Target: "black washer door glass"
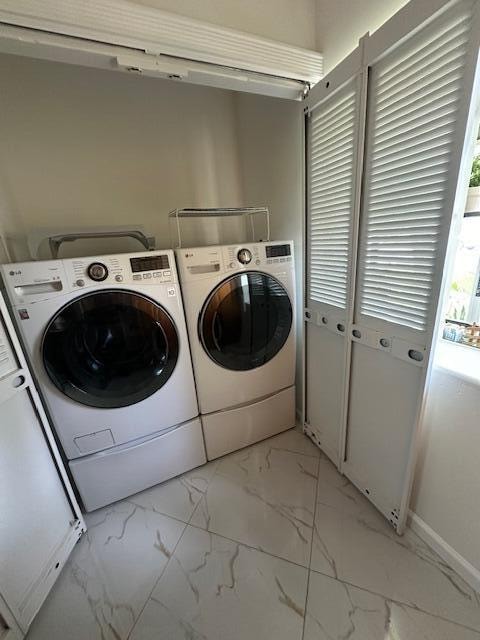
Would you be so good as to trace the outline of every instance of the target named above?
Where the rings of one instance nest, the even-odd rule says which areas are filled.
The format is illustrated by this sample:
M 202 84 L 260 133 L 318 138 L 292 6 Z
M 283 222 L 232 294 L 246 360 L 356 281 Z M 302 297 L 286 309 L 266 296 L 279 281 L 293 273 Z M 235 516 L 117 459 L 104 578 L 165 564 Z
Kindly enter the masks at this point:
M 45 332 L 42 347 L 44 366 L 54 385 L 63 393 L 77 402 L 94 407 L 113 408 L 128 406 L 147 398 L 164 385 L 171 375 L 177 362 L 179 346 L 175 325 L 165 310 L 148 298 L 131 292 L 107 290 L 84 295 L 63 307 L 50 322 Z
M 224 281 L 211 293 L 202 310 L 199 320 L 199 333 L 202 344 L 208 355 L 222 367 L 232 370 L 250 370 L 265 364 L 275 356 L 285 343 L 289 335 L 292 323 L 292 308 L 288 294 L 280 282 L 267 274 L 252 271 L 236 275 Z

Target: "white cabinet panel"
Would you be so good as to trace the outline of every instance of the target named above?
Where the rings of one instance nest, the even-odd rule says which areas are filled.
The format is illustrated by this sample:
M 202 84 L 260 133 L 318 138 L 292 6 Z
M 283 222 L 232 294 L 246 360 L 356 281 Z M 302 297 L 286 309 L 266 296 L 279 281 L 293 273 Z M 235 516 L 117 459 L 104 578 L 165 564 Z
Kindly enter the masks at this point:
M 2 419 L 0 441 L 0 574 L 2 578 L 2 593 L 10 606 L 22 612 L 28 604 L 30 592 L 42 578 L 47 561 L 56 554 L 58 547 L 69 534 L 74 516 L 46 443 L 39 421 L 27 388 L 13 394 L 1 407 Z
M 323 450 L 335 464 L 339 463 L 339 435 L 342 422 L 342 414 L 344 387 L 344 377 L 345 337 L 329 333 L 325 328 L 309 323 L 306 334 L 307 373 L 306 414 L 310 431 Z
M 20 631 L 24 634 L 48 593 L 74 545 L 85 528 L 81 515 L 64 470 L 45 415 L 32 381 L 28 367 L 15 334 L 3 300 L 0 295 L 0 347 L 3 351 L 5 362 L 0 374 L 0 614 L 12 637 Z

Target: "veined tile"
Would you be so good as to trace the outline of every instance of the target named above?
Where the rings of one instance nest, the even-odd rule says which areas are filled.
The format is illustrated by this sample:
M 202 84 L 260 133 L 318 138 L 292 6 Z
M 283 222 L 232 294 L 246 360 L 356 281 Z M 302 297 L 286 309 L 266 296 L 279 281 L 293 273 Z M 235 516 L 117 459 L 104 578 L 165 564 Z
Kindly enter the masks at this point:
M 306 436 L 295 428 L 293 428 L 267 439 L 263 443 L 273 448 L 316 457 L 322 456 L 321 450 Z
M 160 514 L 128 502 L 122 502 L 87 515 L 88 531 L 80 541 L 58 579 L 49 597 L 36 618 L 28 635 L 28 640 L 122 640 L 126 638 L 168 561 L 186 525 Z
M 184 640 L 188 638 L 192 640 L 301 640 L 308 572 L 303 568 L 233 542 L 194 527 L 188 526 L 171 560 L 134 628 L 130 640 Z
M 299 454 L 278 446 L 283 441 L 274 438 L 228 456 L 220 461 L 217 471 L 191 519 L 192 524 L 308 567 L 311 543 L 318 465 L 318 457 Z
M 371 504 L 367 499 L 346 477 L 341 475 L 333 464 L 325 455 L 321 457 L 319 467 L 319 474 L 317 496 L 317 502 L 326 505 L 339 509 L 352 514 L 371 509 Z
M 357 503 L 353 514 L 317 503 L 313 541 L 311 568 L 315 570 L 390 598 L 464 625 L 480 630 L 480 606 L 478 595 L 434 552 L 410 530 L 400 538 L 391 528 L 380 514 L 369 503 L 360 510 Z
M 155 486 L 131 497 L 128 501 L 156 512 L 176 518 L 187 523 L 199 501 L 204 494 L 217 466 L 217 460 L 161 484 Z
M 480 634 L 455 624 L 427 614 L 404 605 L 392 602 L 372 593 L 351 586 L 312 571 L 310 577 L 305 625 L 304 640 L 389 640 L 480 640 Z

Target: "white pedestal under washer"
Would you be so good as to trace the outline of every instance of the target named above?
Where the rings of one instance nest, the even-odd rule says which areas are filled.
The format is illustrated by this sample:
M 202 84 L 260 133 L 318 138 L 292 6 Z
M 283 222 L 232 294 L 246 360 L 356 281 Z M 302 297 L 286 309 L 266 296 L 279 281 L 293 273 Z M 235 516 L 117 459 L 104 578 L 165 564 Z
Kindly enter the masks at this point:
M 197 403 L 187 333 L 173 252 L 163 250 L 150 252 L 2 265 L 2 272 L 13 314 L 34 369 L 38 383 L 84 506 L 89 511 L 118 500 L 206 462 Z
M 176 255 L 182 288 L 200 409 L 208 458 L 213 459 L 294 426 L 295 420 L 295 282 L 293 255 L 293 243 L 288 241 L 178 249 Z

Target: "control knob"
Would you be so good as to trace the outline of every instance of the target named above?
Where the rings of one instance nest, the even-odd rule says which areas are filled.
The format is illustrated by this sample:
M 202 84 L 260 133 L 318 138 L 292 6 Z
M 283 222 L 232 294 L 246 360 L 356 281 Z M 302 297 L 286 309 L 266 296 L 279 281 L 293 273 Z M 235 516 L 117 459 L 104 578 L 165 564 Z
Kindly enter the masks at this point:
M 250 263 L 252 259 L 252 254 L 249 249 L 243 248 L 239 250 L 237 254 L 237 258 L 240 263 L 245 265 Z
M 88 266 L 87 273 L 90 278 L 95 281 L 100 282 L 105 280 L 108 276 L 108 271 L 107 267 L 103 264 L 98 262 L 94 262 Z

